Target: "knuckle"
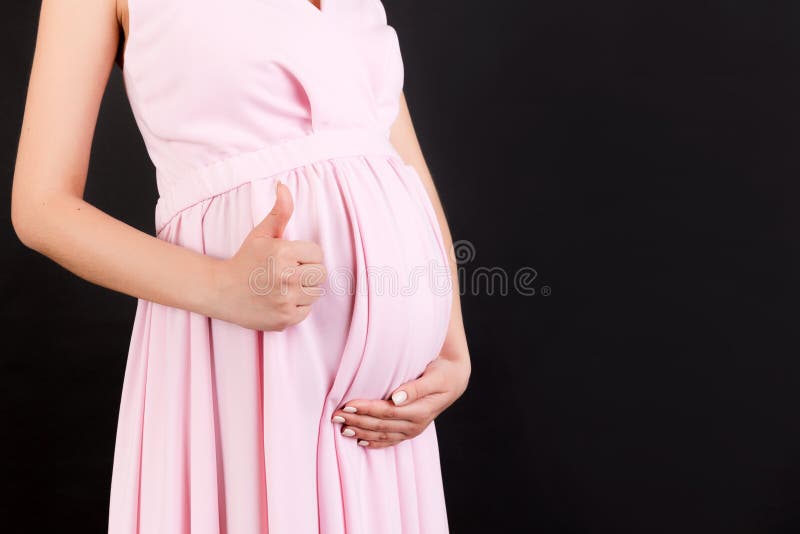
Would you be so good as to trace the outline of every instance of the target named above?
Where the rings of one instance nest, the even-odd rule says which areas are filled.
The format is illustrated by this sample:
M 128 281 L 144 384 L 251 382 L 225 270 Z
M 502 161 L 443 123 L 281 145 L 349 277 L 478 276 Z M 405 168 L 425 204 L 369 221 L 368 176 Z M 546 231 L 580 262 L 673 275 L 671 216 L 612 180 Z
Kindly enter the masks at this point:
M 318 282 L 320 277 L 319 275 L 319 271 L 313 267 L 308 267 L 300 273 L 298 273 L 298 284 L 302 286 L 312 286 Z
M 273 296 L 273 307 L 275 314 L 279 317 L 283 317 L 284 313 L 287 311 L 289 302 L 288 296 L 279 292 Z
M 310 287 L 305 286 L 300 288 L 301 295 L 303 296 L 306 305 L 310 305 L 314 303 L 318 300 L 320 296 L 317 291 Z
M 288 254 L 291 250 L 291 242 L 283 239 L 276 239 L 276 250 L 279 255 L 284 255 Z
M 285 254 L 286 248 L 286 243 L 284 240 L 276 239 L 271 243 L 271 254 L 276 260 L 281 258 Z
M 328 274 L 327 270 L 322 264 L 315 266 L 312 270 L 312 284 L 319 284 L 323 282 L 326 278 Z
M 296 287 L 300 285 L 302 275 L 297 269 L 287 268 L 286 270 L 286 274 L 285 278 L 286 282 L 289 287 Z
M 357 426 L 361 428 L 366 428 L 362 417 L 359 415 L 351 413 L 346 413 L 342 415 L 345 416 L 348 424 L 352 426 Z
M 296 275 L 296 269 L 292 266 L 287 264 L 279 267 L 277 275 L 283 290 L 287 286 L 291 285 L 293 279 Z
M 278 250 L 276 255 L 280 265 L 289 266 L 294 266 L 295 264 L 294 252 L 291 247 L 287 244 L 282 244 Z
M 278 322 L 288 326 L 292 318 L 292 313 L 291 308 L 293 307 L 289 304 L 285 304 L 280 307 L 278 314 Z
M 420 414 L 415 413 L 407 417 L 406 419 L 415 425 L 421 423 L 423 418 Z

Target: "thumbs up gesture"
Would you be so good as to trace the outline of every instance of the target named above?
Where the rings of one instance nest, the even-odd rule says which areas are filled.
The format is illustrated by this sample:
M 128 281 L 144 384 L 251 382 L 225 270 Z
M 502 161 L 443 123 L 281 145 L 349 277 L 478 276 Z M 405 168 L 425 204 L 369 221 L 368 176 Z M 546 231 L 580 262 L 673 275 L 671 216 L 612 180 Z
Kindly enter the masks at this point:
M 221 262 L 217 275 L 219 318 L 256 330 L 269 331 L 280 331 L 305 319 L 309 313 L 312 305 L 321 295 L 320 285 L 327 275 L 323 262 L 322 249 L 315 243 L 308 241 L 289 241 L 281 238 L 293 211 L 293 204 L 290 191 L 286 185 L 278 182 L 275 202 L 271 211 L 247 236 L 234 256 Z

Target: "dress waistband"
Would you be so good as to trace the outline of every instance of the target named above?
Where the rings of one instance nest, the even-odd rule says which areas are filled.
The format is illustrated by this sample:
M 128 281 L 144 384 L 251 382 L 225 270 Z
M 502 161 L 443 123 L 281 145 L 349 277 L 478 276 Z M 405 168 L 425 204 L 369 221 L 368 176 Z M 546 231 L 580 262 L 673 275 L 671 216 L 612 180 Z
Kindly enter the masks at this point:
M 388 130 L 357 129 L 324 130 L 272 144 L 257 150 L 229 157 L 206 166 L 191 170 L 160 184 L 161 190 L 155 209 L 155 222 L 157 235 L 178 212 L 208 198 L 218 195 L 252 181 L 269 177 L 322 160 L 363 155 L 380 155 L 400 157 L 388 136 Z

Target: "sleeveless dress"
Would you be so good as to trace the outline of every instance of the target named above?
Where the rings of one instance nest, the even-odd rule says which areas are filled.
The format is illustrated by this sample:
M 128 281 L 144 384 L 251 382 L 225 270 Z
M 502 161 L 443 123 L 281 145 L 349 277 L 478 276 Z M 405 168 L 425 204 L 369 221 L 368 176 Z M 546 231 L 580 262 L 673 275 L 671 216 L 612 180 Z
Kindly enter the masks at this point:
M 295 206 L 283 238 L 314 241 L 322 247 L 328 272 L 323 291 L 306 320 L 278 332 L 264 332 L 139 299 L 133 325 L 122 390 L 110 491 L 109 534 L 440 534 L 448 531 L 435 424 L 430 424 L 421 435 L 388 448 L 370 449 L 341 434 L 341 425 L 331 422 L 333 412 L 352 399 L 386 399 L 394 388 L 419 376 L 442 347 L 450 318 L 452 290 L 445 246 L 432 204 L 415 169 L 403 161 L 389 140 L 389 129 L 398 113 L 404 74 L 398 39 L 379 0 L 322 0 L 321 10 L 306 0 L 129 0 L 129 37 L 123 63 L 123 78 L 132 111 L 156 171 L 159 198 L 154 210 L 157 238 L 216 257 L 232 257 L 248 233 L 272 210 L 277 180 L 289 186 Z

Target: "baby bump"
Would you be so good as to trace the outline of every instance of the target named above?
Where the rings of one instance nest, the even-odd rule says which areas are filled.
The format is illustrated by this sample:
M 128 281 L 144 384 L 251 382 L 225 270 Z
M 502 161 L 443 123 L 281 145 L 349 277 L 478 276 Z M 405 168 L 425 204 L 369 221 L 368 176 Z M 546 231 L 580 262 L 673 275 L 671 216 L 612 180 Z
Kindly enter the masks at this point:
M 366 308 L 366 333 L 362 359 L 355 375 L 348 397 L 385 396 L 400 384 L 418 376 L 429 362 L 438 356 L 448 326 L 451 298 L 450 275 L 436 219 L 427 194 L 413 169 L 400 165 L 394 166 L 387 160 L 377 160 L 361 174 L 359 165 L 352 165 L 351 173 L 342 178 L 347 205 L 350 209 L 353 240 L 355 249 L 352 271 L 354 275 L 355 302 Z M 328 281 L 336 285 L 338 273 L 334 272 Z
M 291 170 L 279 176 L 259 180 L 215 199 L 205 212 L 204 226 L 226 226 L 222 221 L 238 221 L 230 232 L 208 231 L 207 235 L 220 237 L 206 241 L 207 253 L 225 256 L 232 255 L 250 228 L 268 214 L 275 200 L 275 182 L 280 179 L 291 191 L 294 209 L 283 236 L 287 240 L 310 240 L 321 246 L 328 275 L 307 319 L 281 332 L 270 345 L 276 353 L 268 355 L 266 345 L 264 358 L 285 358 L 288 365 L 303 369 L 304 382 L 313 381 L 322 389 L 347 400 L 353 398 L 383 398 L 397 386 L 418 376 L 429 362 L 437 357 L 447 331 L 453 289 L 441 234 L 430 200 L 414 169 L 393 158 L 358 156 L 325 160 Z
M 344 398 L 382 398 L 403 382 L 417 377 L 429 362 L 438 356 L 448 326 L 452 290 L 449 270 L 437 222 L 427 194 L 414 170 L 390 158 L 353 157 L 323 161 L 289 174 L 283 180 L 292 190 L 296 211 L 284 234 L 289 239 L 307 239 L 319 243 L 323 250 L 328 275 L 323 286 L 323 294 L 314 305 L 308 318 L 296 328 L 329 340 L 331 348 L 320 355 L 332 381 Z

